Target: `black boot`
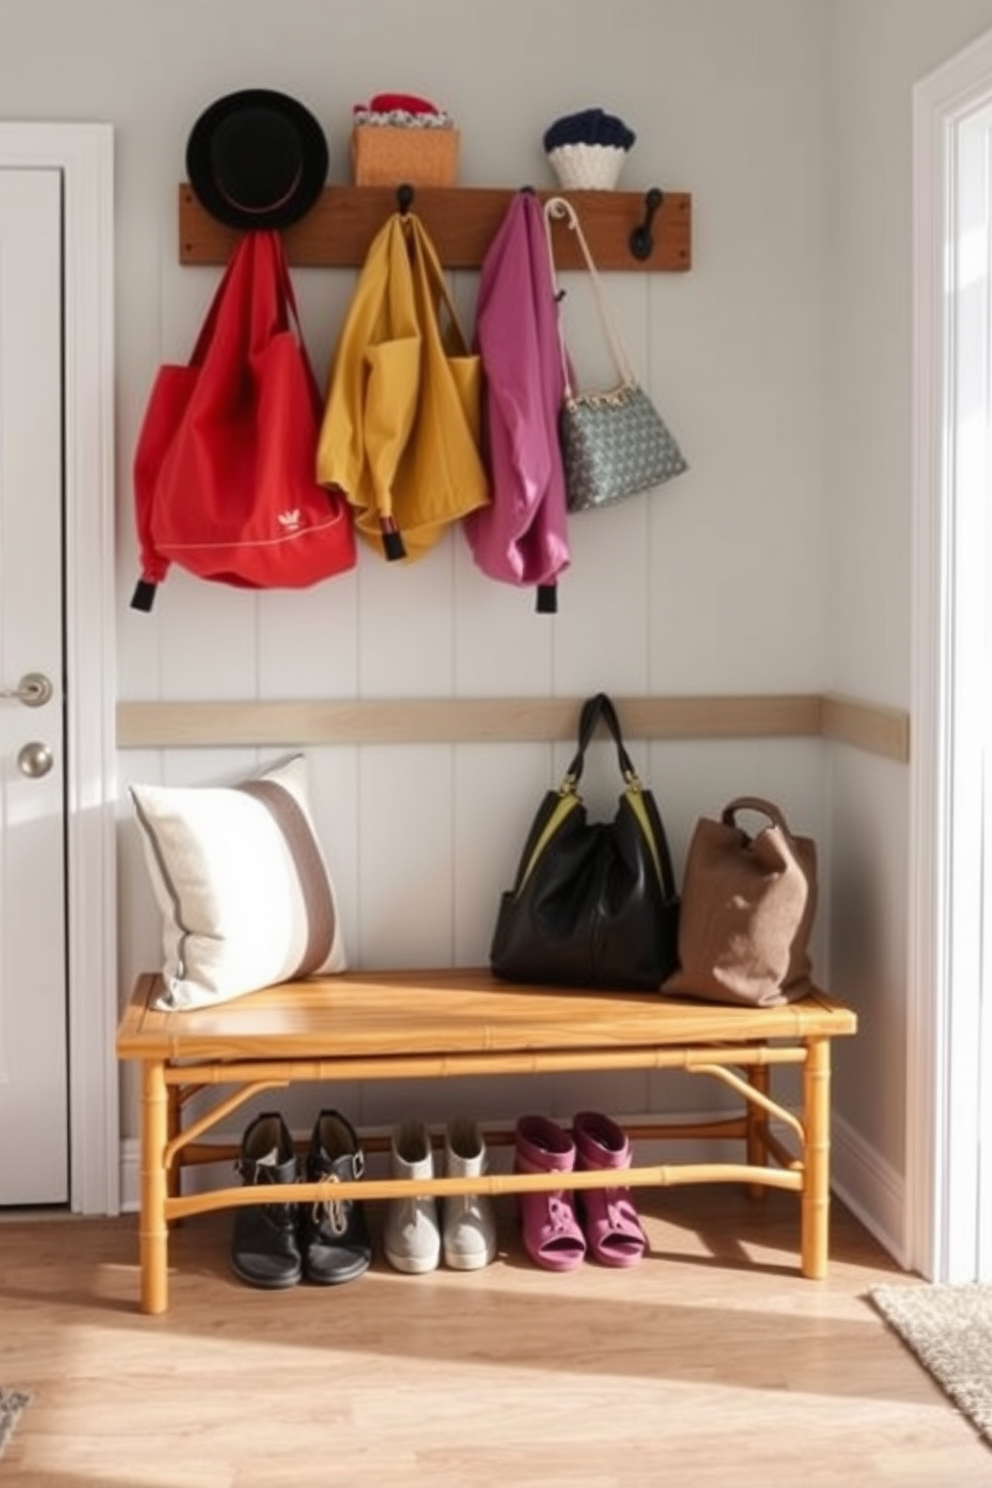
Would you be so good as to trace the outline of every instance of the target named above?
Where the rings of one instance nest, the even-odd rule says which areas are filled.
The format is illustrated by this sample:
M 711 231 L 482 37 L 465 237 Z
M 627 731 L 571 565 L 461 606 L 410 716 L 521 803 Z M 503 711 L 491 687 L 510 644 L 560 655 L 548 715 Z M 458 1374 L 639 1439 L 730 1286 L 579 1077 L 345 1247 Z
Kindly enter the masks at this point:
M 232 1267 L 236 1275 L 247 1284 L 264 1289 L 286 1288 L 300 1281 L 302 1274 L 302 1260 L 297 1238 L 298 1204 L 282 1202 L 241 1207 L 236 1211 L 231 1252 Z M 281 1116 L 276 1113 L 265 1113 L 253 1119 L 244 1133 L 237 1169 L 246 1184 L 259 1186 L 295 1182 L 298 1176 L 296 1156 L 291 1136 Z
M 310 1282 L 325 1285 L 344 1283 L 358 1278 L 370 1267 L 372 1247 L 363 1206 L 355 1200 L 335 1200 L 332 1196 L 334 1183 L 360 1179 L 364 1171 L 364 1158 L 354 1129 L 341 1114 L 333 1110 L 323 1110 L 315 1121 L 305 1173 L 309 1182 L 327 1183 L 328 1198 L 302 1206 L 301 1240 L 305 1275 Z

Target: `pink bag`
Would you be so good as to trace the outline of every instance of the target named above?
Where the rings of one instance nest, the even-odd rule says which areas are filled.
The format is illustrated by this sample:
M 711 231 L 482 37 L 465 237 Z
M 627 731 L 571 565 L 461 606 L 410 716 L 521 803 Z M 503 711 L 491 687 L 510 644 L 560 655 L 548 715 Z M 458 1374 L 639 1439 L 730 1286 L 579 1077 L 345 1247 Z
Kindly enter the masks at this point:
M 570 563 L 564 476 L 557 420 L 564 388 L 557 313 L 542 208 L 533 192 L 521 191 L 514 198 L 481 266 L 475 335 L 485 371 L 484 446 L 492 490 L 490 505 L 466 517 L 463 527 L 476 564 L 489 577 L 515 585 L 537 585 L 537 610 L 551 613 L 557 609 L 557 579 Z

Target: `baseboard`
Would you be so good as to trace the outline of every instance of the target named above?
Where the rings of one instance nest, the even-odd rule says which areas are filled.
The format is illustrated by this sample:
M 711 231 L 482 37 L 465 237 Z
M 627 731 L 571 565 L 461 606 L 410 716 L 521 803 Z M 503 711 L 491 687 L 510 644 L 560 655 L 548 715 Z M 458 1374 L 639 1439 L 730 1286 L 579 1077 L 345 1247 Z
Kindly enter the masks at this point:
M 904 1270 L 908 1268 L 905 1240 L 905 1179 L 847 1122 L 835 1113 L 831 1125 L 831 1184 L 833 1191 L 864 1227 Z

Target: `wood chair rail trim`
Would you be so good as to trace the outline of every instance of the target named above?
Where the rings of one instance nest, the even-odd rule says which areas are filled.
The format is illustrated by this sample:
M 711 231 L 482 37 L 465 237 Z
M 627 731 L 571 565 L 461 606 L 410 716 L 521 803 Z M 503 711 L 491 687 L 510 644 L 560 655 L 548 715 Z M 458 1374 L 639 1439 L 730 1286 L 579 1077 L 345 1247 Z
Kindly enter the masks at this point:
M 337 699 L 189 701 L 137 700 L 119 702 L 117 709 L 117 745 L 122 749 L 386 744 L 572 741 L 582 698 L 497 698 Z M 744 695 L 615 697 L 627 738 L 657 740 L 768 737 L 819 737 L 899 762 L 908 762 L 910 743 L 908 715 L 902 711 L 837 694 L 762 694 Z

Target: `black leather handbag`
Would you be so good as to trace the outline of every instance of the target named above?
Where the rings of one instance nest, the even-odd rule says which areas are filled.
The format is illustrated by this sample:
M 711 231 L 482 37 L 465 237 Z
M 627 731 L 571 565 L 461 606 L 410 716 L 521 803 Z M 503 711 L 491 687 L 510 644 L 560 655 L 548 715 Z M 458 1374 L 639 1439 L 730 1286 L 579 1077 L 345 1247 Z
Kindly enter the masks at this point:
M 651 791 L 641 784 L 625 747 L 615 706 L 602 692 L 584 703 L 579 720 L 578 749 L 559 788 L 546 793 L 526 839 L 513 888 L 502 894 L 489 958 L 495 976 L 515 982 L 655 991 L 677 964 L 679 903 L 665 828 Z M 578 789 L 587 748 L 601 719 L 613 736 L 624 787 L 613 822 L 590 822 Z

